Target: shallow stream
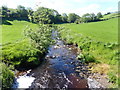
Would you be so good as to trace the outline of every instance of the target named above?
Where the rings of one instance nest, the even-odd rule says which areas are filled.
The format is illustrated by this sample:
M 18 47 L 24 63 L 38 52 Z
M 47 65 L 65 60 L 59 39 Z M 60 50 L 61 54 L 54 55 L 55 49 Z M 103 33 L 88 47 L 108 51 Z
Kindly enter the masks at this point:
M 55 45 L 50 46 L 48 52 L 48 53 L 45 58 L 44 62 L 38 67 L 32 70 L 27 71 L 24 75 L 20 76 L 19 75 L 16 79 L 16 82 L 14 83 L 13 88 L 56 88 L 60 89 L 71 88 L 92 88 L 97 87 L 93 81 L 93 80 L 88 78 L 88 73 L 87 66 L 84 65 L 81 61 L 76 59 L 77 53 L 77 47 L 73 45 L 65 45 L 62 40 L 60 40 L 57 36 L 57 31 L 54 31 L 53 34 L 53 40 L 54 38 L 56 42 Z M 80 67 L 82 73 L 78 73 L 76 67 Z

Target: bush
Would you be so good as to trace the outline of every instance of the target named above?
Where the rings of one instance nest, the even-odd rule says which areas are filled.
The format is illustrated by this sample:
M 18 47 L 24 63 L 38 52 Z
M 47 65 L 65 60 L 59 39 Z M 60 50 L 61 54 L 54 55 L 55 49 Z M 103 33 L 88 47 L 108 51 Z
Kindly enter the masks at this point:
M 1 85 L 2 89 L 11 88 L 11 87 L 13 83 L 14 75 L 12 71 L 10 70 L 9 69 L 5 64 L 1 63 L 0 64 L 0 69 L 2 69 L 2 73 L 0 73 L 0 81 L 2 81 L 2 87 Z
M 46 52 L 48 47 L 49 47 L 50 44 L 52 44 L 52 39 L 51 35 L 52 31 L 52 27 L 50 26 L 49 28 L 49 25 L 46 25 L 40 24 L 39 27 L 40 28 L 35 30 L 29 29 L 25 31 L 25 35 L 29 38 L 30 38 L 31 42 L 31 45 L 37 49 L 43 52 Z
M 89 53 L 81 53 L 83 54 L 79 54 L 77 57 L 78 59 L 84 61 L 82 62 L 88 63 L 95 62 L 96 61 L 94 57 L 94 56 Z
M 30 68 L 35 66 L 39 64 L 40 64 L 39 57 L 40 56 L 42 56 L 43 52 L 41 52 L 37 49 L 31 46 L 29 42 L 27 41 L 29 40 L 25 40 L 12 44 L 4 46 L 3 45 L 2 52 L 2 60 L 6 63 L 14 65 L 17 67 L 23 66 L 22 67 L 26 68 L 30 67 Z
M 27 29 L 25 32 L 26 37 L 27 35 L 26 39 L 23 40 L 18 42 L 6 45 L 3 46 L 2 51 L 2 60 L 6 63 L 10 65 L 12 64 L 13 65 L 17 68 L 22 68 L 27 69 L 35 67 L 40 64 L 41 61 L 45 55 L 50 44 L 52 44 L 51 37 L 51 33 L 52 33 L 51 29 L 52 28 L 47 25 L 43 25 L 41 24 L 39 28 L 40 29 L 31 30 L 33 29 Z

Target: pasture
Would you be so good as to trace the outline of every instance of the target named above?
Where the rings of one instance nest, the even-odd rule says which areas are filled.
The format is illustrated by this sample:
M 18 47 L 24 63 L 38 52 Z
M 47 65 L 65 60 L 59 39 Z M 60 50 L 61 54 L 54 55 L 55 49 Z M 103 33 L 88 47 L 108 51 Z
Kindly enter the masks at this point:
M 16 20 L 12 21 L 7 21 L 12 24 L 10 25 L 0 25 L 2 26 L 2 30 L 1 28 L 2 32 L 1 35 L 0 35 L 1 37 L 2 36 L 1 38 L 0 36 L 0 40 L 1 40 L 2 37 L 2 40 L 0 43 L 5 44 L 3 43 L 14 42 L 17 40 L 22 40 L 20 39 L 24 38 L 24 32 L 23 34 L 24 31 L 28 26 L 33 29 L 37 28 L 37 24 L 35 24 L 25 21 L 19 21 Z
M 71 33 L 79 33 L 85 36 L 87 36 L 93 39 L 93 40 L 105 42 L 117 42 L 118 40 L 118 19 L 116 18 L 108 20 L 105 21 L 95 22 L 88 23 L 78 24 L 62 24 L 59 26 L 63 26 L 67 28 L 71 29 Z

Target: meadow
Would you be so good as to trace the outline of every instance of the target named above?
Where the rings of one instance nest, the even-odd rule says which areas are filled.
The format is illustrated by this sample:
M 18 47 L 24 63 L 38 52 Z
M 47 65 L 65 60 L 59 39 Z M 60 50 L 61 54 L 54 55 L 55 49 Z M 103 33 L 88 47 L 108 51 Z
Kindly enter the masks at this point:
M 103 18 L 100 19 L 108 19 L 113 18 L 120 17 L 120 14 L 116 13 L 110 13 L 112 14 L 104 15 L 103 14 Z
M 92 72 L 101 74 L 101 75 L 105 74 L 108 75 L 109 81 L 110 82 L 114 85 L 109 87 L 117 87 L 118 83 L 119 83 L 118 80 L 118 54 L 119 56 L 118 47 L 118 18 L 113 18 L 108 20 L 97 22 L 86 23 L 76 24 L 62 24 L 58 25 L 63 27 L 60 30 L 60 34 L 61 38 L 67 42 L 69 44 L 73 44 L 78 46 L 78 48 L 82 51 L 78 54 L 77 58 L 82 61 L 89 64 L 89 65 L 93 67 L 91 68 Z
M 93 40 L 105 42 L 116 42 L 117 44 L 118 40 L 118 19 L 116 18 L 108 20 L 105 21 L 95 22 L 88 23 L 78 24 L 62 24 L 59 26 L 63 26 L 67 28 L 71 29 L 71 31 L 74 35 L 74 33 L 79 33 L 85 36 L 87 36 L 93 39 Z
M 20 40 L 24 38 L 24 31 L 28 26 L 33 29 L 37 28 L 38 27 L 37 24 L 35 24 L 25 21 L 19 21 L 16 20 L 12 21 L 7 21 L 12 24 L 10 25 L 1 25 L 2 27 L 1 31 L 2 30 L 1 36 L 2 36 L 1 38 L 0 36 L 0 41 L 1 39 L 2 38 L 2 41 L 0 43 L 4 44 L 5 43 L 12 42 L 16 42 L 14 41 Z

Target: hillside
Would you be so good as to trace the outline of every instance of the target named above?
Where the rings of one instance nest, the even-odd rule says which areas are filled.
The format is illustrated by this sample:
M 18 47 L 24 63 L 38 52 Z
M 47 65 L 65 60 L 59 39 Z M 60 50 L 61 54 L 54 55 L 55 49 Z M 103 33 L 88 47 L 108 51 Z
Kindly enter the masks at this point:
M 103 14 L 103 18 L 100 19 L 109 19 L 117 17 L 120 17 L 120 14 L 116 13 L 110 13 L 112 14 L 104 15 Z
M 78 24 L 63 24 L 60 26 L 66 26 L 64 27 L 70 28 L 73 34 L 75 33 L 79 33 L 85 35 L 83 36 L 87 36 L 97 41 L 108 42 L 117 42 L 118 40 L 118 19 L 116 18 L 108 20 L 105 21 L 95 22 L 90 23 Z

